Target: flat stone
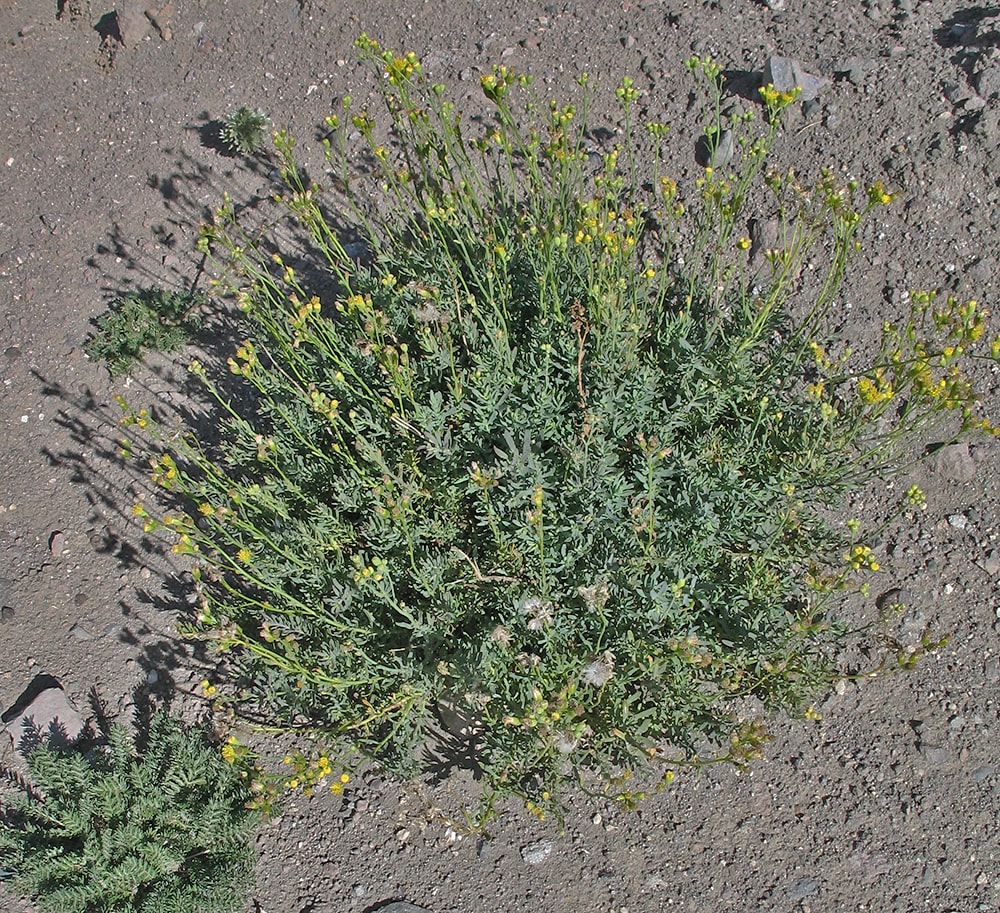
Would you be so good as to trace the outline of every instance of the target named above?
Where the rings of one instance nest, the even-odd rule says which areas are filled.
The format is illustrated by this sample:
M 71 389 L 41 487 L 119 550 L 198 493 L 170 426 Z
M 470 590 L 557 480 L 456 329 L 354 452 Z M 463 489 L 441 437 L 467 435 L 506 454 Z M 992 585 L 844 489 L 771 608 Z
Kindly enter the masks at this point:
M 765 85 L 770 84 L 779 92 L 789 92 L 796 88 L 801 88 L 800 101 L 807 101 L 816 98 L 825 87 L 829 85 L 829 80 L 810 74 L 804 70 L 799 62 L 793 59 L 773 56 L 768 59 L 764 69 L 763 81 Z
M 537 865 L 541 863 L 552 853 L 553 847 L 552 842 L 548 840 L 542 840 L 525 845 L 520 850 L 521 855 L 524 862 L 529 865 Z
M 36 745 L 44 743 L 54 747 L 69 747 L 79 739 L 85 728 L 83 719 L 54 677 L 42 674 L 37 676 L 12 706 L 0 716 L 7 734 L 15 748 L 23 757 Z
M 950 760 L 951 755 L 948 749 L 944 747 L 928 745 L 922 745 L 920 751 L 928 762 L 934 764 L 943 764 Z
M 970 775 L 973 781 L 980 784 L 993 777 L 996 772 L 994 766 L 986 764 L 971 772 Z
M 715 148 L 711 153 L 708 164 L 715 169 L 722 169 L 729 165 L 733 158 L 734 144 L 734 139 L 732 131 L 728 130 L 722 130 Z
M 797 881 L 790 887 L 787 893 L 789 901 L 796 902 L 814 894 L 820 889 L 820 883 L 817 879 L 805 878 Z
M 937 473 L 952 481 L 971 481 L 975 478 L 976 470 L 976 465 L 966 442 L 959 442 L 940 447 L 933 451 L 929 459 L 930 466 Z
M 850 82 L 855 85 L 862 85 L 868 74 L 875 69 L 876 63 L 873 59 L 856 56 L 850 56 L 836 62 L 834 68 L 836 73 L 846 75 Z

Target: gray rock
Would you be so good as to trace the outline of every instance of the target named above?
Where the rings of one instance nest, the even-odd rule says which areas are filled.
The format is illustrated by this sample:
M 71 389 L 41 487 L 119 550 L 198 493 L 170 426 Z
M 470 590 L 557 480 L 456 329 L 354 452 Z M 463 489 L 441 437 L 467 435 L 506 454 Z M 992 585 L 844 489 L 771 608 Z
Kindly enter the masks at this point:
M 943 88 L 943 93 L 948 101 L 954 104 L 960 104 L 972 97 L 973 93 L 967 84 L 963 83 L 946 83 Z
M 47 675 L 38 675 L 12 706 L 0 718 L 5 725 L 5 730 L 12 743 L 22 756 L 37 744 L 46 743 L 54 747 L 67 747 L 73 745 L 84 731 L 84 721 L 55 678 Z
M 1000 576 L 1000 551 L 996 550 L 988 550 L 985 554 L 981 562 L 979 563 L 983 570 L 992 577 Z
M 968 518 L 963 514 L 956 513 L 948 516 L 947 519 L 949 526 L 955 529 L 963 530 L 967 528 L 968 524 Z
M 15 610 L 13 607 L 6 605 L 2 605 L 0 608 L 0 623 L 12 621 L 15 615 Z
M 806 101 L 816 98 L 825 87 L 829 85 L 829 80 L 807 73 L 796 60 L 775 56 L 771 56 L 764 67 L 763 81 L 765 85 L 770 84 L 780 92 L 789 92 L 797 87 L 801 89 L 800 101 Z
M 69 634 L 77 640 L 86 641 L 94 639 L 95 635 L 88 627 L 78 622 L 72 625 L 69 630 Z
M 1000 61 L 994 61 L 979 71 L 975 77 L 975 85 L 978 95 L 985 99 L 990 100 L 1000 96 Z
M 722 130 L 719 136 L 718 143 L 709 158 L 708 164 L 712 167 L 718 169 L 724 168 L 729 165 L 733 157 L 734 139 L 732 131 L 728 130 Z
M 883 612 L 889 611 L 895 607 L 904 607 L 909 604 L 911 597 L 910 592 L 904 588 L 894 587 L 884 592 L 876 598 L 876 605 L 879 610 Z
M 752 265 L 756 266 L 764 251 L 778 246 L 778 236 L 781 224 L 777 218 L 771 219 L 751 219 L 748 224 L 748 229 L 751 241 L 750 256 L 750 261 Z
M 788 899 L 793 903 L 817 893 L 820 887 L 820 883 L 817 879 L 805 878 L 797 881 L 790 887 L 787 893 Z
M 524 862 L 529 865 L 537 865 L 541 863 L 552 853 L 553 846 L 550 840 L 541 840 L 523 846 L 520 850 L 521 855 Z
M 950 760 L 951 755 L 948 749 L 944 747 L 921 744 L 920 749 L 921 753 L 928 762 L 934 764 L 943 764 Z
M 837 61 L 834 66 L 834 72 L 840 75 L 846 75 L 849 81 L 855 85 L 862 85 L 870 72 L 875 69 L 876 63 L 873 59 L 855 56 L 851 56 Z
M 970 481 L 975 478 L 976 470 L 976 464 L 972 457 L 967 443 L 960 442 L 941 447 L 934 451 L 929 461 L 930 465 L 934 471 L 948 479 L 956 481 Z
M 974 782 L 981 784 L 994 776 L 996 772 L 994 766 L 986 764 L 971 772 L 970 776 Z
M 151 23 L 146 14 L 145 0 L 117 0 L 116 4 L 119 32 L 124 46 L 133 47 L 141 42 L 149 33 L 151 29 Z

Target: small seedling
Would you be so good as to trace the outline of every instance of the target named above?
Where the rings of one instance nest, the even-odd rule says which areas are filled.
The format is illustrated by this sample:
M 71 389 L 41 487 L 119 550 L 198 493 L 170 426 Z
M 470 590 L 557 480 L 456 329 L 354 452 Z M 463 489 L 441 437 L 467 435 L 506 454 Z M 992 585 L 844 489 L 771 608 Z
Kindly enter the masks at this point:
M 117 298 L 110 304 L 108 311 L 94 320 L 96 330 L 86 341 L 84 348 L 89 358 L 105 360 L 112 377 L 129 373 L 146 351 L 172 352 L 182 347 L 200 327 L 200 321 L 194 313 L 203 302 L 201 296 L 188 292 L 173 292 L 157 287 L 128 293 Z
M 260 815 L 248 807 L 254 796 L 240 768 L 227 760 L 202 727 L 187 727 L 175 718 L 158 712 L 135 738 L 120 724 L 102 727 L 106 745 L 97 744 L 88 753 L 40 745 L 27 758 L 30 781 L 5 798 L 0 816 L 0 868 L 12 877 L 12 888 L 35 900 L 43 910 L 64 913 L 151 913 L 170 910 L 179 913 L 233 913 L 243 909 L 245 894 L 252 877 L 254 854 L 248 838 Z
M 221 132 L 221 140 L 231 152 L 249 155 L 255 153 L 263 146 L 265 138 L 265 130 L 268 124 L 268 118 L 260 111 L 243 105 L 225 118 Z

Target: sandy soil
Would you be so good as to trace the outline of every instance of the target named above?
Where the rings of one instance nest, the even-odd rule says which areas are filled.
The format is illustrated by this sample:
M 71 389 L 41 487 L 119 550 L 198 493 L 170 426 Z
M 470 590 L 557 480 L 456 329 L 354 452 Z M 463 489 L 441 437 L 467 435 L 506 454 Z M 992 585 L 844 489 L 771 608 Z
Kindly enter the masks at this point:
M 172 623 L 186 595 L 180 568 L 145 538 L 129 512 L 146 482 L 118 461 L 115 394 L 125 390 L 82 353 L 91 321 L 116 293 L 156 283 L 179 289 L 204 281 L 194 245 L 198 223 L 227 191 L 237 200 L 268 196 L 268 168 L 220 155 L 206 140 L 207 124 L 245 103 L 296 131 L 306 160 L 318 161 L 317 127 L 346 93 L 359 100 L 372 90 L 350 46 L 361 31 L 422 56 L 429 71 L 472 105 L 481 74 L 497 61 L 534 74 L 547 93 L 568 98 L 575 75 L 585 69 L 609 89 L 628 73 L 642 91 L 640 118 L 672 121 L 677 177 L 692 181 L 698 120 L 683 59 L 711 51 L 739 85 L 751 85 L 771 54 L 797 59 L 806 71 L 829 80 L 813 104 L 793 110 L 773 154 L 809 177 L 825 166 L 902 190 L 901 201 L 868 224 L 841 298 L 845 334 L 865 341 L 910 288 L 945 288 L 990 304 L 1000 287 L 1000 8 L 970 7 L 955 0 L 786 0 L 782 2 L 651 0 L 496 4 L 485 0 L 181 0 L 120 3 L 117 29 L 110 0 L 0 0 L 0 428 L 0 604 L 0 706 L 7 707 L 38 671 L 56 675 L 81 708 L 92 685 L 116 708 L 141 681 L 193 708 L 208 659 L 175 637 Z M 510 805 L 482 838 L 448 818 L 470 793 L 463 775 L 418 789 L 360 775 L 343 798 L 288 800 L 284 815 L 261 830 L 259 879 L 247 910 L 288 913 L 374 910 L 388 900 L 407 899 L 433 911 L 836 911 L 1000 911 L 997 590 L 1000 573 L 997 445 L 979 441 L 967 451 L 941 453 L 914 472 L 930 503 L 917 525 L 884 535 L 882 590 L 905 585 L 912 605 L 896 633 L 907 638 L 928 625 L 953 637 L 912 673 L 838 688 L 822 706 L 819 723 L 775 721 L 767 758 L 742 777 L 725 768 L 685 777 L 631 814 L 578 801 L 561 833 Z M 186 362 L 157 356 L 129 382 L 134 404 L 174 404 Z M 978 379 L 997 418 L 997 377 L 988 372 Z M 31 908 L 0 890 L 0 908 L 18 913 Z M 853 509 L 878 513 L 883 491 Z M 593 118 L 617 126 L 608 103 Z

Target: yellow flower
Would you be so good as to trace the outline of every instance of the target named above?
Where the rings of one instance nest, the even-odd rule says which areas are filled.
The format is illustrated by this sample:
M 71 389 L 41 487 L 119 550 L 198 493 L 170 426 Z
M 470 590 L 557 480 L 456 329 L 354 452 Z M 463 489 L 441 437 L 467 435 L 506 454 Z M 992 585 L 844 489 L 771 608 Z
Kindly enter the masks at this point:
M 244 564 L 249 564 L 252 558 L 250 550 L 244 547 L 238 551 L 237 557 L 240 562 Z
M 891 381 L 886 378 L 882 369 L 877 369 L 873 377 L 861 377 L 858 381 L 858 390 L 861 397 L 866 403 L 873 404 L 891 400 L 895 394 Z

